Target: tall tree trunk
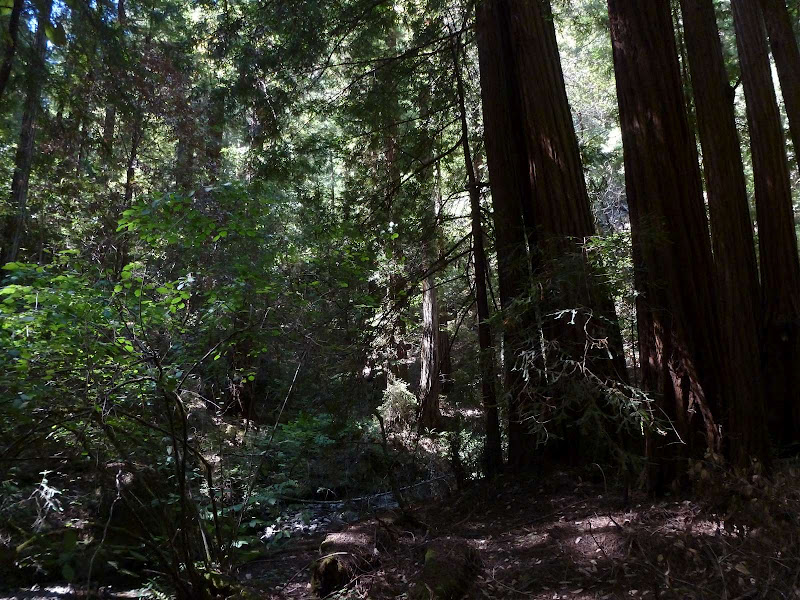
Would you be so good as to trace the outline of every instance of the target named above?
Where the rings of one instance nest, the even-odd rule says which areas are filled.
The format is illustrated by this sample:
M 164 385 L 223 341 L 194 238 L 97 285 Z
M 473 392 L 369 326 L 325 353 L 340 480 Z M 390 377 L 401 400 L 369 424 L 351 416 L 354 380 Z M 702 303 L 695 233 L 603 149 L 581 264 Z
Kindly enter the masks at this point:
M 797 441 L 800 430 L 800 267 L 794 221 L 788 163 L 778 105 L 771 75 L 766 34 L 760 4 L 749 0 L 731 0 L 745 97 L 752 155 L 761 270 L 763 327 L 762 352 L 770 428 L 776 438 L 782 442 Z
M 223 145 L 223 138 L 225 126 L 225 88 L 220 88 L 213 91 L 210 96 L 208 111 L 208 133 L 206 141 L 205 153 L 206 157 L 206 168 L 210 181 L 215 182 L 218 180 L 220 171 Z
M 116 107 L 109 103 L 105 109 L 105 114 L 103 123 L 102 144 L 102 149 L 101 153 L 103 165 L 103 181 L 108 182 L 113 161 L 113 152 L 116 122 Z
M 138 153 L 143 135 L 144 118 L 142 114 L 142 109 L 138 108 L 132 124 L 131 140 L 131 144 L 126 163 L 126 178 L 124 186 L 124 209 L 130 208 L 133 200 L 135 183 L 136 165 L 138 158 Z M 122 235 L 118 242 L 117 253 L 115 259 L 115 272 L 119 274 L 128 262 L 129 248 L 128 235 Z
M 420 356 L 421 367 L 419 392 L 420 410 L 419 426 L 421 430 L 437 428 L 441 418 L 440 405 L 441 382 L 440 378 L 441 350 L 441 337 L 439 327 L 439 307 L 435 273 L 432 269 L 436 262 L 438 251 L 438 217 L 441 201 L 439 194 L 440 175 L 438 167 L 435 174 L 428 207 L 428 220 L 432 232 L 423 242 L 424 267 L 427 274 L 422 283 L 422 334 Z M 422 102 L 423 107 L 428 102 Z
M 759 349 L 759 285 L 753 233 L 738 133 L 736 129 L 733 96 L 724 62 L 713 0 L 681 0 L 686 45 L 696 109 L 698 130 L 702 148 L 711 226 L 711 235 L 719 297 L 721 332 L 726 355 L 720 375 L 723 397 L 728 398 L 726 453 L 736 466 L 746 467 L 752 457 L 767 461 L 768 449 Z
M 484 454 L 487 476 L 497 475 L 502 469 L 503 463 L 499 416 L 494 382 L 495 374 L 495 350 L 492 343 L 491 327 L 489 321 L 490 315 L 487 290 L 488 273 L 480 204 L 480 190 L 476 175 L 470 146 L 463 76 L 460 63 L 461 41 L 458 37 L 453 44 L 454 69 L 456 77 L 464 161 L 467 174 L 467 185 L 470 201 L 470 210 L 475 279 L 474 283 L 478 325 L 479 357 L 479 366 L 481 378 L 481 394 L 485 417 L 486 436 Z
M 102 182 L 106 185 L 111 177 L 111 171 L 113 167 L 114 147 L 115 130 L 116 126 L 117 108 L 114 100 L 115 92 L 107 92 L 105 113 L 103 122 L 102 145 L 101 153 L 103 174 L 102 175 Z M 124 0 L 118 0 L 117 5 L 117 21 L 120 27 L 124 28 L 127 22 L 125 11 Z M 118 84 L 117 80 L 117 74 L 111 71 L 107 74 L 108 78 L 108 83 L 112 88 L 116 88 Z
M 548 356 L 540 362 L 545 372 L 544 383 L 551 386 L 550 368 L 561 370 L 565 362 L 577 364 L 608 386 L 627 379 L 622 343 L 613 304 L 607 292 L 598 285 L 583 251 L 583 244 L 595 231 L 578 145 L 565 85 L 549 0 L 511 0 L 506 3 L 515 62 L 515 75 L 518 81 L 532 190 L 531 207 L 537 229 L 537 247 L 529 250 L 539 253 L 537 278 L 544 283 L 544 297 L 539 309 L 543 327 L 543 350 Z M 566 408 L 567 423 L 553 432 L 564 440 L 555 449 L 556 456 L 577 458 L 581 435 L 574 423 L 583 409 L 572 400 L 564 400 L 573 404 Z M 576 378 L 560 377 L 566 387 L 587 385 L 585 375 L 576 371 Z M 576 397 L 575 389 L 564 389 L 560 397 Z M 598 340 L 608 340 L 606 347 L 599 347 Z
M 674 444 L 674 438 L 654 435 L 648 441 L 648 452 L 651 463 L 650 488 L 660 493 L 681 474 L 681 459 L 690 452 L 701 456 L 706 448 L 718 451 L 718 435 L 714 416 L 718 399 L 715 368 L 720 344 L 712 276 L 712 258 L 695 145 L 688 128 L 669 0 L 608 0 L 614 64 L 623 142 L 627 196 L 631 222 L 637 301 L 639 346 L 644 388 L 655 393 L 657 406 L 669 420 L 686 446 Z
M 14 0 L 9 20 L 8 29 L 3 37 L 5 41 L 4 46 L 2 62 L 0 65 L 0 100 L 2 100 L 4 92 L 11 74 L 17 45 L 20 17 L 23 6 L 23 0 Z
M 419 426 L 421 430 L 436 428 L 440 419 L 439 397 L 440 393 L 439 362 L 440 358 L 439 312 L 437 293 L 434 274 L 430 273 L 422 282 L 422 322 L 423 326 L 420 355 L 421 367 L 419 396 L 420 406 Z M 429 255 L 429 265 L 434 262 Z M 426 248 L 426 254 L 431 254 Z
M 34 150 L 37 117 L 40 107 L 42 86 L 46 73 L 45 61 L 47 48 L 45 28 L 49 22 L 52 5 L 52 0 L 46 0 L 42 3 L 38 16 L 37 29 L 35 37 L 33 58 L 27 76 L 27 88 L 19 141 L 16 152 L 14 173 L 11 186 L 10 203 L 11 213 L 5 220 L 2 237 L 3 251 L 3 262 L 16 261 L 26 226 L 28 189 Z
M 528 170 L 526 141 L 518 118 L 521 113 L 516 81 L 513 75 L 513 54 L 503 2 L 496 0 L 484 0 L 478 5 L 476 21 L 486 153 L 492 194 L 493 214 L 495 228 L 499 294 L 504 326 L 502 351 L 505 389 L 508 400 L 508 463 L 515 470 L 525 467 L 530 458 L 529 448 L 534 442 L 526 432 L 521 406 L 524 402 L 525 381 L 518 362 L 526 343 L 525 319 L 521 316 L 517 301 L 524 293 L 530 278 L 530 259 L 526 251 L 528 234 L 523 217 L 523 206 L 531 207 L 531 190 Z
M 194 169 L 195 131 L 193 119 L 193 108 L 188 98 L 188 91 L 184 89 L 178 103 L 177 125 L 175 133 L 177 138 L 175 162 L 175 180 L 177 189 L 184 193 L 189 192 L 195 184 Z
M 760 0 L 769 37 L 769 41 L 778 74 L 794 149 L 795 160 L 800 164 L 800 96 L 800 52 L 793 28 L 791 18 L 785 0 Z

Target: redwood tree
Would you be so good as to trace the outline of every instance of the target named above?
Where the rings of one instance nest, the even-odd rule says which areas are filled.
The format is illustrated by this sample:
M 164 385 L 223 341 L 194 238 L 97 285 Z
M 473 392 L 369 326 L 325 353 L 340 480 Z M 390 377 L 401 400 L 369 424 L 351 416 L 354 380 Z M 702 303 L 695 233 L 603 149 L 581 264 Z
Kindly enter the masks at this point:
M 769 42 L 777 71 L 783 96 L 784 104 L 789 122 L 790 131 L 796 160 L 800 149 L 800 50 L 793 30 L 791 18 L 785 0 L 760 0 L 769 37 Z
M 604 384 L 627 380 L 621 340 L 612 301 L 590 269 L 582 248 L 583 242 L 595 232 L 579 149 L 566 90 L 549 0 L 506 2 L 515 62 L 515 75 L 519 85 L 531 186 L 531 210 L 537 233 L 537 247 L 530 249 L 539 254 L 537 278 L 544 283 L 547 296 L 541 306 L 544 346 L 543 351 L 556 356 L 542 361 L 548 385 L 550 368 L 573 370 L 573 377 L 561 378 L 568 387 L 559 394 L 565 397 L 582 395 L 575 385 L 586 387 L 589 378 L 597 377 Z M 575 400 L 565 400 L 574 404 L 566 416 L 568 421 L 558 434 L 567 438 L 560 451 L 574 457 L 581 437 L 573 423 L 583 409 Z
M 470 212 L 474 269 L 474 283 L 478 325 L 478 337 L 480 353 L 479 364 L 481 379 L 481 394 L 485 415 L 486 438 L 484 456 L 488 475 L 498 474 L 502 467 L 502 449 L 498 406 L 494 383 L 495 373 L 495 350 L 492 343 L 487 285 L 488 279 L 487 259 L 481 213 L 480 192 L 470 145 L 463 77 L 461 69 L 460 44 L 453 43 L 453 53 L 458 97 L 462 147 L 467 178 L 467 185 L 470 201 Z
M 508 399 L 508 460 L 512 468 L 521 468 L 526 462 L 528 441 L 520 413 L 520 404 L 524 390 L 523 373 L 517 368 L 517 362 L 524 343 L 524 324 L 516 309 L 516 303 L 524 293 L 529 279 L 529 259 L 526 252 L 526 231 L 523 219 L 523 206 L 531 206 L 531 191 L 528 173 L 526 141 L 518 119 L 520 112 L 517 84 L 513 75 L 513 49 L 507 34 L 508 26 L 504 2 L 493 0 L 485 0 L 478 5 L 476 21 L 486 153 L 492 196 L 500 303 L 503 314 L 503 363 L 505 388 Z
M 670 437 L 653 436 L 648 443 L 648 453 L 651 460 L 650 485 L 655 492 L 662 491 L 679 475 L 680 457 L 688 452 L 718 448 L 717 429 L 713 416 L 718 398 L 715 368 L 719 343 L 712 268 L 712 259 L 699 170 L 686 115 L 669 0 L 608 0 L 614 64 L 623 143 L 627 197 L 631 222 L 637 301 L 639 348 L 644 388 L 655 394 L 657 406 L 687 446 L 675 445 Z
M 46 71 L 45 61 L 47 48 L 46 28 L 49 24 L 52 0 L 46 0 L 41 3 L 38 13 L 36 33 L 34 43 L 33 56 L 26 75 L 26 95 L 23 109 L 20 135 L 15 157 L 15 163 L 10 196 L 10 205 L 11 213 L 5 220 L 2 233 L 2 263 L 16 261 L 26 226 L 28 188 L 33 159 L 37 119 L 40 108 L 42 86 Z
M 745 466 L 753 456 L 765 461 L 767 454 L 767 442 L 764 418 L 764 401 L 759 354 L 759 285 L 753 233 L 738 133 L 736 129 L 732 89 L 729 84 L 712 0 L 681 0 L 687 56 L 691 75 L 699 136 L 703 152 L 703 162 L 709 208 L 715 270 L 718 284 L 721 331 L 727 353 L 726 360 L 722 363 L 721 384 L 730 403 L 726 428 L 729 438 L 724 446 L 735 463 Z
M 579 438 L 575 423 L 582 408 L 574 385 L 585 387 L 594 376 L 604 382 L 625 379 L 625 367 L 612 303 L 593 277 L 581 248 L 585 238 L 595 233 L 569 104 L 567 97 L 549 1 L 485 0 L 479 8 L 479 50 L 481 54 L 481 84 L 484 96 L 485 134 L 498 237 L 498 257 L 528 255 L 531 271 L 543 290 L 515 328 L 527 327 L 528 334 L 519 336 L 526 351 L 525 366 L 530 394 L 535 394 L 559 380 L 567 386 L 555 393 L 563 399 L 541 415 L 549 421 L 561 420 L 561 425 L 551 424 L 551 433 L 566 439 L 558 454 L 574 456 Z M 509 439 L 509 460 L 528 463 L 534 444 L 529 441 L 518 449 Z M 519 420 L 536 408 L 523 397 L 513 395 Z M 515 220 L 517 229 L 524 223 L 524 232 L 517 231 L 515 240 L 500 239 L 509 233 L 506 218 Z M 496 121 L 488 97 L 500 104 L 503 118 Z M 501 194 L 514 189 L 514 206 L 507 205 Z M 598 351 L 598 340 L 608 340 L 608 344 Z M 527 281 L 522 291 L 534 294 Z M 569 370 L 566 377 L 552 370 Z M 496 40 L 488 35 L 489 22 Z
M 770 430 L 783 442 L 797 441 L 800 421 L 800 267 L 794 221 L 788 163 L 779 110 L 771 75 L 766 34 L 760 3 L 749 0 L 731 0 L 747 112 L 753 167 L 762 287 L 761 310 L 763 321 L 762 354 Z
M 9 17 L 8 28 L 3 34 L 4 45 L 2 61 L 0 64 L 0 101 L 2 98 L 12 71 L 14 58 L 16 53 L 20 19 L 23 6 L 23 0 L 14 0 Z

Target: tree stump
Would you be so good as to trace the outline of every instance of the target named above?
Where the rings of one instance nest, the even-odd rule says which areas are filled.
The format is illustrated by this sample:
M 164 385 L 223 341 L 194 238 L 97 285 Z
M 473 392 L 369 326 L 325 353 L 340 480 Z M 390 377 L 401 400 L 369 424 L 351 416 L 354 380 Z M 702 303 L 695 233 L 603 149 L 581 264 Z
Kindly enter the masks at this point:
M 378 564 L 381 551 L 385 551 L 392 542 L 393 536 L 385 526 L 375 520 L 357 524 L 341 532 L 328 535 L 320 546 L 321 559 L 317 560 L 312 569 L 311 584 L 312 593 L 319 597 L 324 597 L 344 587 L 360 574 L 374 569 Z
M 416 583 L 412 585 L 409 596 L 412 600 L 458 600 L 463 598 L 475 580 L 481 569 L 481 560 L 476 550 L 461 540 L 438 539 L 431 542 L 426 548 L 424 565 Z

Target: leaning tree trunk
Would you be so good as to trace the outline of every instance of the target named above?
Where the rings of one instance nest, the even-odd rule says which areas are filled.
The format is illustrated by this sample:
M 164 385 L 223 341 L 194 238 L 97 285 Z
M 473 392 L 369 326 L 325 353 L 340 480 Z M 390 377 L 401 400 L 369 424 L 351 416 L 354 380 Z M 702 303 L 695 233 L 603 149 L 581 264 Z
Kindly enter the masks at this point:
M 458 37 L 453 44 L 453 55 L 456 78 L 462 139 L 462 146 L 467 176 L 467 185 L 470 201 L 472 242 L 475 279 L 475 296 L 478 322 L 479 362 L 481 381 L 481 396 L 484 409 L 486 433 L 484 456 L 487 476 L 497 475 L 502 469 L 503 461 L 498 406 L 494 383 L 495 371 L 495 350 L 492 344 L 489 307 L 487 289 L 488 273 L 481 214 L 480 192 L 470 147 L 463 75 L 461 68 L 461 41 Z
M 484 125 L 484 135 L 492 196 L 500 303 L 503 314 L 503 367 L 506 393 L 508 398 L 508 461 L 511 469 L 522 469 L 529 461 L 533 440 L 527 434 L 522 412 L 525 395 L 525 381 L 518 363 L 521 351 L 525 348 L 526 324 L 517 302 L 527 288 L 531 263 L 527 253 L 528 234 L 523 217 L 523 207 L 532 205 L 526 143 L 519 119 L 520 109 L 513 71 L 513 50 L 510 42 L 503 3 L 496 0 L 483 0 L 478 7 L 476 23 Z
M 5 33 L 4 38 L 4 46 L 2 62 L 0 65 L 0 100 L 2 100 L 6 86 L 10 77 L 16 52 L 20 18 L 23 6 L 23 0 L 14 0 L 9 20 L 8 29 Z
M 718 450 L 718 437 L 714 416 L 718 399 L 715 368 L 719 343 L 712 274 L 712 259 L 699 170 L 686 115 L 669 0 L 608 0 L 614 64 L 623 142 L 627 197 L 630 213 L 634 259 L 640 358 L 645 389 L 656 394 L 656 407 L 667 417 L 686 446 L 674 444 L 674 437 L 653 436 L 648 442 L 651 490 L 661 492 L 681 474 L 681 460 L 690 452 L 702 456 L 704 449 Z
M 713 0 L 681 0 L 686 46 L 696 108 L 698 130 L 702 148 L 710 217 L 712 245 L 718 286 L 721 330 L 726 351 L 726 359 L 721 366 L 722 394 L 730 401 L 725 428 L 727 432 L 726 453 L 734 464 L 745 468 L 753 457 L 765 462 L 768 457 L 767 433 L 765 419 L 763 385 L 759 355 L 759 285 L 753 233 L 738 133 L 736 129 L 733 96 L 724 62 Z
M 769 41 L 778 74 L 794 149 L 795 160 L 800 164 L 798 157 L 800 150 L 800 51 L 792 25 L 792 20 L 784 0 L 760 0 L 769 37 Z
M 774 436 L 781 442 L 797 441 L 800 430 L 800 272 L 788 164 L 778 105 L 771 76 L 765 28 L 759 3 L 751 0 L 731 0 L 750 132 L 759 239 L 759 256 L 761 268 L 762 298 L 761 312 L 763 320 L 762 355 L 770 428 Z
M 49 22 L 52 5 L 52 0 L 45 0 L 40 7 L 34 44 L 34 52 L 27 76 L 26 98 L 23 111 L 19 142 L 17 148 L 9 202 L 11 214 L 5 219 L 2 234 L 2 254 L 3 262 L 11 262 L 17 259 L 27 220 L 27 197 L 34 150 L 37 117 L 40 107 L 42 85 L 46 74 L 45 62 L 47 47 L 45 29 Z

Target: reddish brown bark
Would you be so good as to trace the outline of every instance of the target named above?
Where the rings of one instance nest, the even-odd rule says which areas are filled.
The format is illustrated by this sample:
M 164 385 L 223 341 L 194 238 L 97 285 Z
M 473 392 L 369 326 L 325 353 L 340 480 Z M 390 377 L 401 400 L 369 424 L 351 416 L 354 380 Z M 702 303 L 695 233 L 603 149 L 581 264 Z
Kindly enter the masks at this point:
M 792 25 L 792 19 L 784 0 L 761 0 L 765 22 L 769 37 L 769 41 L 778 74 L 795 154 L 796 162 L 800 149 L 800 52 Z
M 550 369 L 576 368 L 573 377 L 561 377 L 564 389 L 554 395 L 572 403 L 565 426 L 551 430 L 565 441 L 555 454 L 565 458 L 577 458 L 582 438 L 574 424 L 584 409 L 576 400 L 592 376 L 609 385 L 627 380 L 621 339 L 613 305 L 607 292 L 600 286 L 583 253 L 583 242 L 595 232 L 579 149 L 566 90 L 549 0 L 515 0 L 507 2 L 516 76 L 519 85 L 532 193 L 530 200 L 537 234 L 539 261 L 535 274 L 545 290 L 540 305 L 543 334 L 543 383 L 552 388 Z
M 725 450 L 728 456 L 738 466 L 747 466 L 752 456 L 766 462 L 768 454 L 764 407 L 763 386 L 759 356 L 759 285 L 754 240 L 738 133 L 736 129 L 732 90 L 729 84 L 712 0 L 681 0 L 688 62 L 691 73 L 699 136 L 702 147 L 715 267 L 718 285 L 721 331 L 725 356 L 721 365 L 722 395 L 730 401 L 727 413 Z
M 526 230 L 523 218 L 523 206 L 531 207 L 531 191 L 528 170 L 526 141 L 518 120 L 520 112 L 519 96 L 513 72 L 513 49 L 507 34 L 509 27 L 503 1 L 485 0 L 477 7 L 477 31 L 486 153 L 491 186 L 498 264 L 498 277 L 500 304 L 503 312 L 503 365 L 505 389 L 508 400 L 508 457 L 510 468 L 522 468 L 529 457 L 528 450 L 530 444 L 520 412 L 521 397 L 524 392 L 525 382 L 518 366 L 519 354 L 524 348 L 525 326 L 515 303 L 525 292 L 529 279 L 529 258 L 526 251 Z
M 749 0 L 731 0 L 747 111 L 753 166 L 762 286 L 761 311 L 763 321 L 762 354 L 770 431 L 782 442 L 797 441 L 800 421 L 800 267 L 794 221 L 788 163 L 777 101 L 771 75 L 766 34 L 760 3 Z
M 691 452 L 700 454 L 707 448 L 718 449 L 717 427 L 713 417 L 718 399 L 715 371 L 719 341 L 712 272 L 712 257 L 703 200 L 700 174 L 686 115 L 669 0 L 608 0 L 614 63 L 623 142 L 627 196 L 632 228 L 640 356 L 644 388 L 655 394 L 659 410 L 667 417 L 686 446 L 676 445 L 674 436 L 653 436 L 647 447 L 652 466 L 649 483 L 654 492 L 662 491 L 681 473 L 681 459 Z
M 535 410 L 552 423 L 547 432 L 565 441 L 553 451 L 559 458 L 577 456 L 580 437 L 574 423 L 582 410 L 573 385 L 586 389 L 586 382 L 596 375 L 603 382 L 626 379 L 620 334 L 609 296 L 597 285 L 581 248 L 585 238 L 595 233 L 576 137 L 566 93 L 549 1 L 545 0 L 484 0 L 479 10 L 479 51 L 481 47 L 482 14 L 487 26 L 483 27 L 487 47 L 489 22 L 496 38 L 491 52 L 494 72 L 489 71 L 489 59 L 481 55 L 486 142 L 498 235 L 511 236 L 506 218 L 515 220 L 516 238 L 498 239 L 498 258 L 506 252 L 528 258 L 539 290 L 534 309 L 528 309 L 518 327 L 520 347 L 526 349 L 527 396 L 548 388 L 547 395 L 564 399 L 546 410 L 543 403 L 531 403 L 516 394 L 516 419 L 526 419 Z M 516 453 L 531 455 L 533 440 L 515 444 L 510 430 L 509 460 L 528 463 L 530 455 L 515 459 Z M 490 123 L 488 97 L 504 107 L 503 119 Z M 497 187 L 505 193 L 512 189 L 514 207 L 497 200 Z M 555 376 L 553 370 L 570 370 L 568 377 Z M 532 293 L 530 283 L 524 282 L 521 291 Z M 558 379 L 558 391 L 552 385 Z

